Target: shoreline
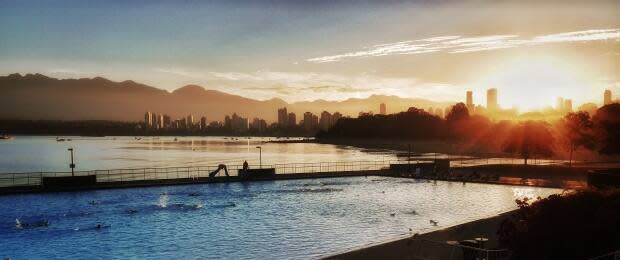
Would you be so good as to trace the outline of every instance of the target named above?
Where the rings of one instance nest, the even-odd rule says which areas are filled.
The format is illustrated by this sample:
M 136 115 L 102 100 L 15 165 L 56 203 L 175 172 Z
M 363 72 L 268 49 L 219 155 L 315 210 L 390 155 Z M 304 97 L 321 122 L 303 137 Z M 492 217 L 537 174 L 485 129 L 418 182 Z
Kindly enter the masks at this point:
M 489 240 L 484 248 L 491 249 L 499 247 L 498 237 L 496 233 L 502 221 L 516 211 L 514 210 L 504 212 L 493 216 L 479 219 L 455 225 L 438 230 L 432 231 L 426 233 L 413 235 L 363 246 L 348 251 L 336 253 L 319 258 L 326 260 L 371 259 L 403 259 L 411 255 L 415 252 L 413 247 L 414 239 L 435 241 L 441 243 L 448 241 L 456 241 L 472 239 L 479 237 L 487 237 Z

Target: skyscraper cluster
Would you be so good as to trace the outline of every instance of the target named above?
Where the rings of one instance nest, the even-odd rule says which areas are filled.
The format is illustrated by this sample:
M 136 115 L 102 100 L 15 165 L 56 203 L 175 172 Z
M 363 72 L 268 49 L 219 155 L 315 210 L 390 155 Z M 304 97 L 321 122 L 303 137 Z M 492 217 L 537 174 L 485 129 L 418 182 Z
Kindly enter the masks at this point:
M 299 125 L 306 131 L 315 131 L 318 129 L 327 130 L 333 126 L 342 116 L 338 111 L 333 114 L 326 111 L 323 111 L 320 116 L 314 114 L 310 112 L 305 112 L 302 118 L 297 125 L 296 114 L 292 113 L 294 112 L 286 113 L 288 112 L 286 107 L 278 109 L 278 126 L 282 128 L 295 126 Z
M 180 119 L 172 120 L 170 116 L 163 114 L 154 113 L 147 111 L 144 118 L 144 124 L 146 128 L 151 129 L 187 129 L 198 128 L 202 127 L 202 124 L 195 124 L 193 115 L 189 115 Z M 206 117 L 203 117 L 200 119 L 206 121 Z
M 332 114 L 324 110 L 321 114 L 319 122 L 319 129 L 326 131 L 336 124 L 336 122 L 343 116 L 338 112 L 334 112 L 336 113 Z
M 235 113 L 234 112 L 232 116 L 227 116 L 225 117 L 224 126 L 225 127 L 234 131 L 239 132 L 243 132 L 248 130 L 248 118 L 244 118 L 240 116 Z
M 281 127 L 285 127 L 296 126 L 297 124 L 296 116 L 293 112 L 287 113 L 287 108 L 285 107 L 283 108 L 278 109 L 278 125 Z

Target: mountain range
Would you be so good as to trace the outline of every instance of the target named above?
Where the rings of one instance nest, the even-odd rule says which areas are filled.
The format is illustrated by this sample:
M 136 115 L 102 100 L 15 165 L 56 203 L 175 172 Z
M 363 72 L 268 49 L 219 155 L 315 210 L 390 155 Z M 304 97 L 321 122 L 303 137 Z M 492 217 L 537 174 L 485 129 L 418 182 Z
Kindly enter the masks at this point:
M 454 103 L 446 102 L 434 102 L 429 100 L 402 98 L 395 96 L 374 95 L 364 99 L 354 98 L 341 101 L 332 101 L 320 100 L 289 103 L 277 98 L 262 101 L 209 89 L 194 85 L 186 85 L 171 92 L 132 81 L 115 82 L 101 77 L 73 79 L 58 79 L 39 74 L 29 74 L 23 75 L 15 73 L 7 76 L 0 76 L 0 119 L 25 119 L 36 120 L 40 119 L 59 120 L 101 120 L 138 121 L 142 120 L 146 111 L 167 114 L 174 118 L 178 118 L 191 114 L 197 117 L 206 116 L 209 121 L 222 120 L 225 116 L 234 113 L 250 118 L 259 117 L 271 122 L 277 121 L 277 108 L 287 107 L 288 111 L 296 113 L 298 121 L 303 117 L 303 113 L 308 111 L 318 115 L 324 110 L 332 113 L 337 111 L 346 116 L 356 117 L 360 111 L 371 111 L 378 112 L 380 103 L 386 103 L 388 113 L 401 112 L 412 106 L 425 109 L 429 107 L 445 107 Z

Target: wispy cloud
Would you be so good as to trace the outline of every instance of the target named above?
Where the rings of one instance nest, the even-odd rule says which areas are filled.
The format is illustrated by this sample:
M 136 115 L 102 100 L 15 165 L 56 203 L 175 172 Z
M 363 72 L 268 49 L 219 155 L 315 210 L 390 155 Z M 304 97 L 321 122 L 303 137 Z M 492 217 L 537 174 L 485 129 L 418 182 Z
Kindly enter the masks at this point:
M 429 38 L 376 45 L 364 48 L 361 50 L 341 54 L 311 58 L 306 60 L 309 62 L 319 63 L 334 62 L 352 58 L 362 58 L 392 55 L 422 54 L 438 52 L 457 53 L 475 52 L 518 47 L 544 44 L 608 40 L 620 41 L 620 29 L 598 29 L 592 30 L 578 31 L 536 36 L 532 38 L 522 38 L 517 35 L 490 35 L 474 37 L 452 36 L 441 36 Z

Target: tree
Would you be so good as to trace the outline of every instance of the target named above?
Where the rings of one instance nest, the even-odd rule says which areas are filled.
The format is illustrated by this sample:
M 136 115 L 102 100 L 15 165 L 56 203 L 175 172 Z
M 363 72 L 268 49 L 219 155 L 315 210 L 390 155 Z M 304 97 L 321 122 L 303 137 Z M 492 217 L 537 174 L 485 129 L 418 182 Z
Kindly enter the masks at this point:
M 620 104 L 614 103 L 599 108 L 593 118 L 594 125 L 597 136 L 597 140 L 600 144 L 600 148 L 599 152 L 603 154 L 620 154 Z
M 507 139 L 503 146 L 503 151 L 506 152 L 516 154 L 520 154 L 524 160 L 524 164 L 527 165 L 527 160 L 533 156 L 549 156 L 553 155 L 552 145 L 554 139 L 550 131 L 547 123 L 540 121 L 528 121 L 512 127 L 510 131 Z
M 446 120 L 449 122 L 455 122 L 469 118 L 469 112 L 465 104 L 461 102 L 452 106 L 450 110 L 446 116 Z
M 593 130 L 593 124 L 588 113 L 581 111 L 576 113 L 570 113 L 565 116 L 561 124 L 562 138 L 569 151 L 569 167 L 572 166 L 572 162 L 573 152 L 579 148 L 582 147 L 589 149 L 594 149 L 595 141 Z

